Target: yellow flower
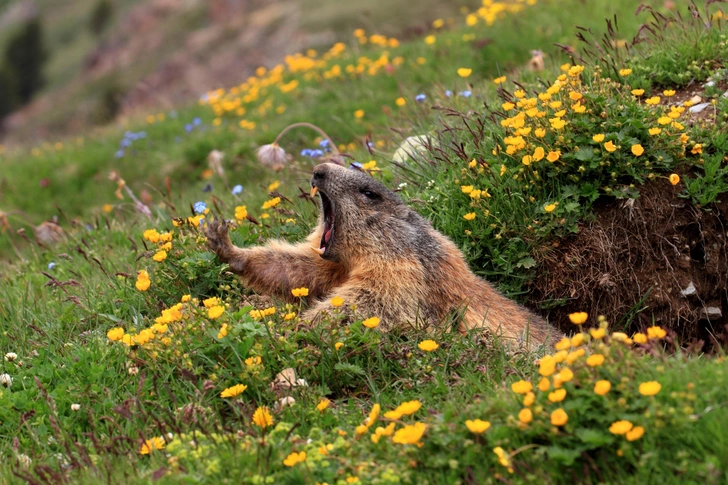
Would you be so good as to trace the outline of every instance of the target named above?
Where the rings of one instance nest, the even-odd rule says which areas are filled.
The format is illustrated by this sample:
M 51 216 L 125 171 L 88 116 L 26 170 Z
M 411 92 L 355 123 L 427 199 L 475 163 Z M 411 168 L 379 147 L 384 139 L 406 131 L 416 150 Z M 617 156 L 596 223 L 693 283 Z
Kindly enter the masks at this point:
M 237 206 L 235 209 L 235 218 L 239 220 L 243 220 L 246 219 L 248 214 L 246 206 Z
M 532 163 L 533 159 L 531 155 L 524 155 L 522 158 L 522 164 L 526 166 L 528 166 Z
M 605 143 L 604 144 L 604 148 L 609 152 L 613 152 L 617 150 L 617 147 L 611 140 Z
M 647 336 L 641 333 L 635 333 L 632 338 L 634 342 L 639 344 L 643 344 L 647 342 Z
M 373 170 L 376 168 L 377 162 L 374 160 L 370 160 L 372 161 L 367 162 L 362 165 L 362 168 L 365 170 Z
M 565 425 L 568 421 L 568 416 L 566 412 L 562 408 L 558 408 L 551 413 L 551 424 L 555 426 L 561 426 Z
M 635 96 L 642 96 L 644 93 L 644 89 L 635 89 L 630 92 Z
M 605 380 L 601 380 L 596 382 L 594 388 L 594 392 L 598 395 L 602 396 L 606 394 L 610 391 L 611 387 L 611 383 L 609 381 Z
M 631 147 L 631 149 L 632 153 L 636 156 L 639 156 L 643 154 L 644 152 L 644 148 L 640 145 L 642 144 L 636 144 Z
M 158 262 L 160 262 L 164 261 L 167 257 L 167 252 L 163 250 L 161 250 L 154 254 L 153 259 Z
M 597 328 L 599 329 L 590 329 L 590 334 L 593 339 L 599 339 L 603 338 L 606 334 L 606 329 L 602 328 Z
M 148 229 L 150 230 L 145 230 L 143 234 L 143 237 L 153 243 L 155 243 L 159 241 L 160 236 L 156 229 Z
M 216 319 L 222 315 L 224 313 L 225 307 L 221 305 L 217 305 L 219 306 L 214 306 L 208 309 L 208 317 L 211 319 Z
M 396 431 L 392 439 L 392 443 L 403 444 L 416 444 L 423 435 L 427 427 L 426 424 L 417 422 L 413 425 L 407 425 Z
M 261 365 L 262 363 L 262 358 L 259 356 L 252 356 L 246 359 L 245 358 L 245 362 L 246 366 L 252 366 Z
M 588 357 L 586 361 L 587 365 L 591 367 L 594 367 L 602 365 L 605 359 L 604 355 L 600 354 L 593 354 Z
M 547 391 L 550 387 L 550 383 L 548 377 L 544 377 L 539 381 L 538 385 L 538 389 L 543 392 Z
M 555 151 L 550 151 L 547 157 L 546 157 L 548 161 L 552 163 L 556 161 L 560 158 L 561 153 L 559 149 Z
M 400 107 L 405 106 L 406 104 L 406 100 L 404 97 L 400 97 L 395 100 L 395 104 Z
M 474 212 L 470 212 L 472 213 L 468 213 L 463 216 L 464 219 L 470 221 L 476 218 L 476 213 Z
M 490 426 L 490 421 L 483 421 L 479 419 L 473 420 L 465 420 L 465 424 L 469 431 L 476 434 L 480 434 L 486 431 Z
M 361 435 L 365 434 L 368 430 L 368 427 L 365 425 L 360 425 L 356 427 L 355 430 L 356 435 Z
M 526 394 L 533 390 L 533 386 L 530 382 L 523 380 L 519 380 L 521 381 L 514 382 L 511 387 L 513 392 L 517 394 Z
M 526 406 L 531 406 L 535 401 L 535 394 L 532 392 L 528 392 L 525 396 L 523 401 L 523 405 Z
M 574 375 L 572 370 L 568 368 L 563 368 L 557 375 L 555 378 L 555 383 L 557 379 L 560 383 L 566 382 L 569 382 L 573 377 Z
M 519 421 L 524 424 L 527 424 L 531 422 L 533 418 L 532 410 L 528 408 L 524 408 L 519 412 L 518 417 Z
M 605 137 L 605 135 L 603 134 L 597 134 L 592 137 L 593 141 L 599 143 L 603 141 Z
M 103 212 L 108 213 L 112 212 L 114 208 L 113 205 L 106 203 L 108 204 L 104 204 L 102 207 Z
M 661 125 L 667 125 L 671 123 L 672 121 L 672 119 L 671 118 L 667 116 L 663 116 L 663 117 L 658 118 L 657 122 Z
M 566 390 L 562 388 L 563 389 L 558 389 L 550 393 L 549 393 L 548 397 L 549 401 L 554 402 L 561 402 L 566 396 Z
M 335 308 L 341 307 L 344 303 L 344 299 L 343 298 L 339 296 L 334 296 L 330 301 L 331 305 Z
M 336 350 L 339 350 L 344 345 L 343 342 L 336 342 L 334 346 Z
M 641 426 L 636 426 L 631 429 L 631 430 L 627 432 L 625 436 L 628 441 L 634 441 L 640 439 L 644 434 L 645 429 Z
M 468 194 L 472 192 L 474 189 L 475 188 L 471 185 L 467 186 L 461 186 L 461 190 L 464 194 Z
M 424 42 L 428 45 L 433 45 L 436 41 L 436 37 L 433 35 L 429 35 L 424 38 Z
M 472 72 L 472 69 L 468 68 L 459 68 L 457 71 L 458 75 L 463 78 L 466 78 L 470 76 Z
M 443 27 L 445 22 L 444 21 L 443 19 L 435 19 L 437 20 L 433 21 L 432 26 L 433 28 L 438 29 Z
M 511 462 L 510 457 L 501 447 L 497 447 L 492 450 L 498 457 L 500 464 L 508 469 L 512 474 L 513 470 L 511 467 L 512 463 Z
M 379 416 L 381 410 L 381 406 L 377 403 L 375 403 L 372 407 L 372 408 L 367 419 L 366 418 L 365 424 L 367 427 L 371 427 L 376 421 Z
M 146 291 L 150 286 L 151 282 L 149 278 L 148 271 L 144 270 L 139 271 L 137 280 L 135 284 L 136 288 L 140 291 Z
M 556 361 L 552 356 L 545 356 L 540 360 L 539 369 L 539 374 L 545 377 L 552 375 L 555 371 Z
M 502 108 L 506 111 L 508 111 L 512 110 L 515 106 L 513 103 L 509 102 L 506 102 L 502 104 Z
M 362 322 L 363 326 L 364 326 L 371 329 L 376 328 L 380 323 L 380 319 L 377 317 L 370 317 Z
M 413 414 L 420 409 L 422 405 L 420 401 L 416 400 L 405 402 L 399 405 L 395 410 L 404 415 L 409 415 Z
M 165 446 L 165 440 L 161 437 L 154 437 L 154 438 L 147 440 L 143 443 L 139 452 L 140 454 L 145 455 L 150 453 L 155 450 L 162 450 Z
M 537 147 L 534 152 L 533 156 L 533 160 L 535 161 L 539 161 L 543 159 L 545 155 L 545 150 L 541 147 Z
M 283 464 L 289 467 L 292 467 L 298 463 L 302 462 L 306 460 L 306 453 L 307 452 L 303 451 L 299 453 L 294 452 L 289 455 L 283 462 Z
M 274 181 L 268 185 L 267 190 L 267 192 L 271 192 L 279 188 L 281 183 L 280 182 L 279 180 L 276 180 Z
M 680 178 L 679 175 L 673 173 L 669 176 L 669 180 L 672 185 L 676 185 L 680 182 Z
M 437 349 L 440 346 L 433 340 L 424 340 L 417 345 L 419 349 L 427 352 L 431 352 Z
M 565 126 L 566 122 L 563 120 L 559 118 L 553 118 L 548 121 L 551 123 L 552 128 L 556 129 L 554 130 L 559 130 Z
M 632 69 L 628 68 L 624 68 L 626 69 L 621 69 L 619 70 L 619 74 L 622 76 L 627 76 L 631 74 L 632 73 Z
M 556 204 L 552 203 L 553 204 L 548 204 L 544 206 L 544 211 L 548 213 L 552 212 L 555 210 L 556 206 Z
M 354 112 L 354 115 L 356 119 L 362 119 L 365 113 L 363 109 L 359 109 Z
M 506 76 L 502 76 L 500 77 L 496 78 L 492 81 L 497 85 L 504 83 L 506 80 Z
M 576 325 L 580 325 L 586 322 L 588 315 L 586 312 L 578 312 L 570 314 L 569 315 L 570 322 Z
M 243 392 L 247 389 L 246 385 L 239 384 L 225 389 L 221 392 L 220 397 L 226 398 L 227 397 L 235 397 Z
M 662 129 L 658 127 L 656 127 L 648 129 L 648 133 L 652 136 L 654 136 L 659 135 L 662 131 Z
M 676 93 L 676 91 L 674 90 L 664 90 L 663 93 L 663 95 L 667 97 L 671 97 L 675 95 Z
M 275 207 L 281 202 L 281 198 L 280 197 L 276 197 L 267 201 L 263 203 L 262 209 L 268 209 L 274 207 Z
M 309 289 L 305 287 L 300 287 L 302 288 L 293 288 L 291 291 L 293 296 L 296 297 L 304 297 L 309 295 Z
M 122 339 L 125 333 L 124 329 L 120 327 L 116 327 L 111 329 L 107 332 L 107 338 L 112 341 L 118 341 Z
M 331 401 L 330 400 L 326 398 L 322 398 L 320 402 L 317 404 L 316 409 L 321 412 L 325 411 L 329 406 Z
M 660 103 L 661 98 L 658 96 L 654 96 L 645 100 L 645 103 L 649 105 L 656 105 Z
M 656 381 L 649 381 L 640 384 L 639 389 L 639 393 L 646 396 L 653 396 L 657 394 L 661 389 L 661 385 Z
M 615 422 L 611 424 L 609 430 L 612 434 L 621 435 L 625 434 L 630 431 L 633 427 L 633 425 L 630 421 L 626 420 L 621 420 Z
M 264 406 L 265 407 L 258 407 L 255 411 L 252 417 L 252 420 L 254 424 L 262 428 L 271 427 L 273 423 L 273 419 L 271 414 L 269 408 Z

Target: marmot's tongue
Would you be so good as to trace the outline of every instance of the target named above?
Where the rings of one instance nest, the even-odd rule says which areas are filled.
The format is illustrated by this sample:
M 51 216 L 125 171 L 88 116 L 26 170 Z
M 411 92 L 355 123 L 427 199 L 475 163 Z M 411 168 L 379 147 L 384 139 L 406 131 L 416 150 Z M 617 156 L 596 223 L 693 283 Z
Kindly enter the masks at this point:
M 331 237 L 332 229 L 333 228 L 330 228 L 325 232 L 324 237 L 324 243 L 327 245 Z

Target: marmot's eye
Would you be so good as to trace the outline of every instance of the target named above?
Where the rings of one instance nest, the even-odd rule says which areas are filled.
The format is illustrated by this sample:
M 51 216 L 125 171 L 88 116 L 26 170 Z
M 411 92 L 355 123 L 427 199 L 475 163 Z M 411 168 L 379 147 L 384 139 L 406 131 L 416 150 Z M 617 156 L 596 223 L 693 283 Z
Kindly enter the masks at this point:
M 372 191 L 366 190 L 361 190 L 361 193 L 366 197 L 373 200 L 379 199 L 379 194 L 376 193 Z

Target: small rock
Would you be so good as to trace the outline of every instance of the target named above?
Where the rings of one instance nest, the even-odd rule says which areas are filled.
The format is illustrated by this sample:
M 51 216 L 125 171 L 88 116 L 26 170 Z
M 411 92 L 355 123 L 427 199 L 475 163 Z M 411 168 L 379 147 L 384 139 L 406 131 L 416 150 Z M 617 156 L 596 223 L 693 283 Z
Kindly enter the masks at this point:
M 681 290 L 681 294 L 683 297 L 687 297 L 693 295 L 697 293 L 696 287 L 694 285 L 692 281 L 691 281 L 685 289 Z
M 722 318 L 722 312 L 720 308 L 712 306 L 708 306 L 703 308 L 703 317 L 709 320 L 716 320 Z
M 694 95 L 689 101 L 690 103 L 694 105 L 699 103 L 703 100 L 702 99 L 699 95 Z
M 706 82 L 703 86 L 704 87 L 713 87 L 715 84 L 715 82 L 711 80 L 711 81 Z
M 710 106 L 710 103 L 701 103 L 690 107 L 689 110 L 690 113 L 699 113 L 703 111 L 706 108 Z

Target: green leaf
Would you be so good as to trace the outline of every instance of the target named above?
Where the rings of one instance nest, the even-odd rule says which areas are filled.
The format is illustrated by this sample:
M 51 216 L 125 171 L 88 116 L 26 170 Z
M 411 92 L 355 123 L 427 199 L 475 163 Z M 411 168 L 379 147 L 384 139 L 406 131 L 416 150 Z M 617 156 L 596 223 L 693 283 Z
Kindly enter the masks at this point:
M 353 364 L 347 363 L 338 363 L 334 365 L 334 369 L 340 371 L 356 375 L 362 376 L 366 375 L 365 371 L 359 366 Z
M 577 450 L 568 449 L 557 446 L 552 446 L 547 448 L 547 453 L 551 459 L 561 463 L 566 466 L 571 466 L 579 456 L 581 452 Z
M 580 440 L 586 444 L 590 445 L 591 449 L 592 448 L 600 447 L 612 443 L 614 439 L 613 435 L 595 430 L 591 429 L 579 429 L 575 433 Z
M 534 267 L 536 265 L 536 261 L 531 257 L 526 257 L 522 259 L 516 264 L 516 267 L 529 269 L 530 268 Z

